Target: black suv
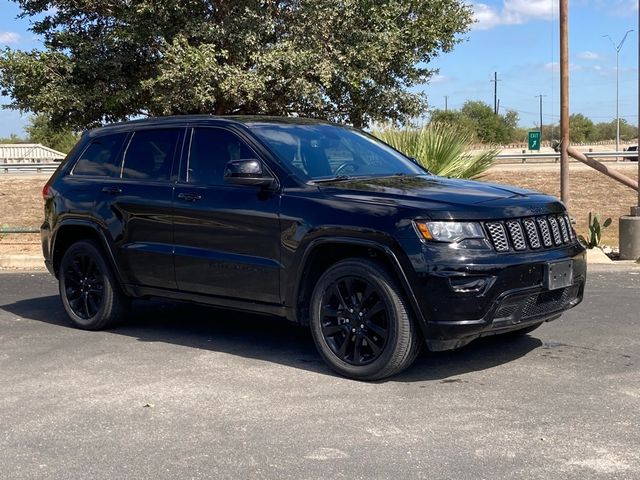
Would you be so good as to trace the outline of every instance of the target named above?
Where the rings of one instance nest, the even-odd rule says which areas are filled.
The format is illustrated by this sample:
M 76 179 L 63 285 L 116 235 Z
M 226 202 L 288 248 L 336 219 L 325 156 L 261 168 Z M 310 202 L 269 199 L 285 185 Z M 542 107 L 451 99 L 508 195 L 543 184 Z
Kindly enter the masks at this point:
M 83 329 L 103 329 L 124 317 L 132 298 L 162 297 L 278 316 L 309 327 L 320 354 L 333 369 L 348 377 L 371 380 L 395 374 L 412 363 L 424 342 L 432 351 L 457 348 L 478 337 L 509 332 L 526 333 L 581 302 L 586 274 L 585 250 L 578 240 L 562 203 L 556 198 L 512 187 L 436 177 L 391 147 L 360 131 L 323 122 L 293 118 L 185 116 L 150 119 L 111 125 L 86 133 L 43 189 L 46 209 L 41 238 L 47 267 L 59 280 L 62 303 L 72 322 Z

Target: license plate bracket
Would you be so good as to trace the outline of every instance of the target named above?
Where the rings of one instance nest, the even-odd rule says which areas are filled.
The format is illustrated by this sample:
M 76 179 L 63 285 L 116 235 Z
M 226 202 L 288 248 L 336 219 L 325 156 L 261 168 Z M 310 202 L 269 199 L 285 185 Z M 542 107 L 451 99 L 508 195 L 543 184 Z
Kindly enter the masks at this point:
M 547 263 L 544 283 L 544 287 L 549 290 L 555 290 L 567 287 L 573 284 L 573 260 L 562 260 L 564 261 L 551 262 Z

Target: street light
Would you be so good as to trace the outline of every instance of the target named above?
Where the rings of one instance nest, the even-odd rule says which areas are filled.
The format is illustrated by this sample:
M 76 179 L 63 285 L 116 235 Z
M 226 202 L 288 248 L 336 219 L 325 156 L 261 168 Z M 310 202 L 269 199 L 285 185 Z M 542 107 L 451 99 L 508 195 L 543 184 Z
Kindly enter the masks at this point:
M 633 32 L 635 30 L 628 30 L 618 45 L 617 46 L 610 35 L 606 35 L 602 36 L 609 39 L 613 46 L 616 51 L 616 126 L 616 152 L 619 152 L 620 132 L 619 103 L 619 53 L 629 33 Z

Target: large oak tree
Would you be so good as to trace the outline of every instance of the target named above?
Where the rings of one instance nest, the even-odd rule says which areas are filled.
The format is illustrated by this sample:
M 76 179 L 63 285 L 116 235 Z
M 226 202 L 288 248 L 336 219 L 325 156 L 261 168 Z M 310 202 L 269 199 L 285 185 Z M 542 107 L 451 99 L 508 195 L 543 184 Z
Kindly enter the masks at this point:
M 427 99 L 413 88 L 428 81 L 434 72 L 428 65 L 435 56 L 452 49 L 473 22 L 471 8 L 461 0 L 38 0 L 17 0 L 25 17 L 32 19 L 32 30 L 44 39 L 43 49 L 28 51 L 5 49 L 0 55 L 0 90 L 12 99 L 10 108 L 45 114 L 54 125 L 81 128 L 140 115 L 161 115 L 197 113 L 299 115 L 326 118 L 362 126 L 371 121 L 404 121 L 423 112 Z

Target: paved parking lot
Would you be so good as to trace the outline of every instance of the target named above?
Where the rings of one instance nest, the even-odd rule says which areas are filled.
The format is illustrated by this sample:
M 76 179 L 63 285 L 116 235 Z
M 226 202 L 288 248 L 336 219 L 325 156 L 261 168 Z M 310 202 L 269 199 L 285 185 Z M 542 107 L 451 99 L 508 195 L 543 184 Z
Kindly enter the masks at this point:
M 531 479 L 640 478 L 640 269 L 591 270 L 585 303 L 560 319 L 519 340 L 485 339 L 456 352 L 422 355 L 408 372 L 380 383 L 361 383 L 334 376 L 322 363 L 307 331 L 274 319 L 155 301 L 136 304 L 131 322 L 112 331 L 92 333 L 69 328 L 57 297 L 55 280 L 43 273 L 0 273 L 0 479 L 229 478 L 326 478 Z

